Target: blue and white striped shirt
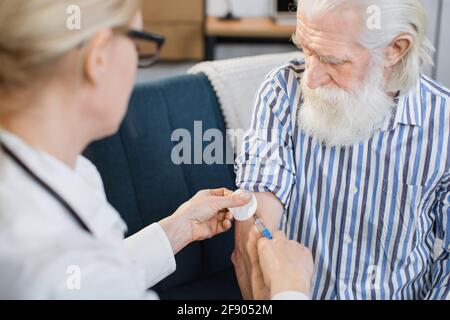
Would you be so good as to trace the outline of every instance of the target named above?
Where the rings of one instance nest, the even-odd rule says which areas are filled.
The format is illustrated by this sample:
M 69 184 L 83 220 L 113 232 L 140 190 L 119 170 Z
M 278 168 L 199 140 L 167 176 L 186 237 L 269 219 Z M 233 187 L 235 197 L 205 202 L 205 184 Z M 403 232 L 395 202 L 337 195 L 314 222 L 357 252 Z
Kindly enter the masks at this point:
M 400 97 L 393 116 L 371 139 L 349 147 L 328 147 L 318 143 L 300 131 L 296 120 L 301 101 L 299 81 L 304 71 L 304 60 L 296 60 L 270 73 L 257 94 L 252 126 L 244 138 L 242 152 L 236 160 L 237 184 L 240 188 L 256 192 L 273 192 L 285 207 L 281 226 L 290 239 L 295 239 L 312 250 L 316 269 L 312 289 L 312 299 L 442 299 L 450 296 L 450 91 L 424 76 L 418 82 L 417 87 L 408 94 Z M 433 247 L 440 243 L 440 253 L 435 256 Z

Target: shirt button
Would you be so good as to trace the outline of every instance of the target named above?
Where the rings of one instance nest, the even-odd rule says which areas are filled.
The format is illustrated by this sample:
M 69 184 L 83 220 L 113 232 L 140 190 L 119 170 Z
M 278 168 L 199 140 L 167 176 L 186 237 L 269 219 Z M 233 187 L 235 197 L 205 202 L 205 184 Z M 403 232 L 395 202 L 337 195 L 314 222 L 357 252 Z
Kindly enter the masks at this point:
M 352 186 L 350 190 L 351 194 L 355 195 L 353 194 L 356 194 L 358 192 L 358 188 L 354 186 L 353 187 Z
M 350 244 L 352 242 L 352 238 L 347 234 L 345 234 L 344 237 L 344 243 L 346 244 Z

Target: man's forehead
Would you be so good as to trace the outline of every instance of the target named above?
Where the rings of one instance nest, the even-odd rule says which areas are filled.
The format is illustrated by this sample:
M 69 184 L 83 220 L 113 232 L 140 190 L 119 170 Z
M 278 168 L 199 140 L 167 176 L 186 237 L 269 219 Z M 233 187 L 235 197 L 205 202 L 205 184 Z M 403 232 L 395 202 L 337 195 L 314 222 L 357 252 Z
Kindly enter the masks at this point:
M 304 13 L 300 5 L 297 11 L 297 18 L 302 21 L 311 28 L 319 31 L 342 34 L 350 36 L 353 36 L 360 32 L 363 26 L 364 17 L 363 14 L 365 10 L 361 5 L 344 5 L 336 8 L 324 9 L 310 17 L 308 12 Z
M 332 51 L 327 53 L 325 52 L 322 54 L 329 54 L 337 51 L 346 51 L 358 43 L 361 26 L 361 21 L 355 10 L 352 12 L 338 9 L 313 18 L 306 17 L 299 9 L 298 13 L 297 34 L 303 45 L 306 45 L 313 49 L 316 49 L 324 51 Z

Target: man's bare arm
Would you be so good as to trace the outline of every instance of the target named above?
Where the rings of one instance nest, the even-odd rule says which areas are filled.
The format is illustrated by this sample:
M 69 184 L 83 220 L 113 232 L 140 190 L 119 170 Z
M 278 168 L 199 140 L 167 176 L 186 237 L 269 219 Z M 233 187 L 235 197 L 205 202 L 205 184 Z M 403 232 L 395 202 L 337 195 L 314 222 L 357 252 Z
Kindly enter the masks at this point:
M 232 259 L 241 291 L 244 299 L 248 300 L 253 299 L 251 280 L 251 265 L 250 258 L 247 251 L 247 244 L 250 232 L 253 225 L 253 220 L 242 222 L 236 222 L 235 229 L 235 248 Z M 277 230 L 279 226 L 280 221 L 283 210 L 283 206 L 276 196 L 269 192 L 265 193 L 254 193 L 258 203 L 256 215 L 263 220 L 265 225 L 271 230 Z

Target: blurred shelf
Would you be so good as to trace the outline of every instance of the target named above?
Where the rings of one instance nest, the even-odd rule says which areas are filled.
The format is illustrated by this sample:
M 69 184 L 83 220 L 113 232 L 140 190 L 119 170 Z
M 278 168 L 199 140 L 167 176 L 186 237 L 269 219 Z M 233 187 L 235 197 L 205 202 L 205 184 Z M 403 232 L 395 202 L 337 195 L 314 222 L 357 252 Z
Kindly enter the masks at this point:
M 277 44 L 287 44 L 291 43 L 291 38 L 296 29 L 296 25 L 280 25 L 276 23 L 270 18 L 242 18 L 238 20 L 224 20 L 214 17 L 207 17 L 206 21 L 205 32 L 206 43 L 205 48 L 205 56 L 206 60 L 214 60 L 215 56 L 215 48 L 218 43 L 254 43 Z
M 242 18 L 238 20 L 228 21 L 221 20 L 215 17 L 208 17 L 206 21 L 206 36 L 222 37 L 269 38 L 290 38 L 296 29 L 295 25 L 278 25 L 270 18 Z

